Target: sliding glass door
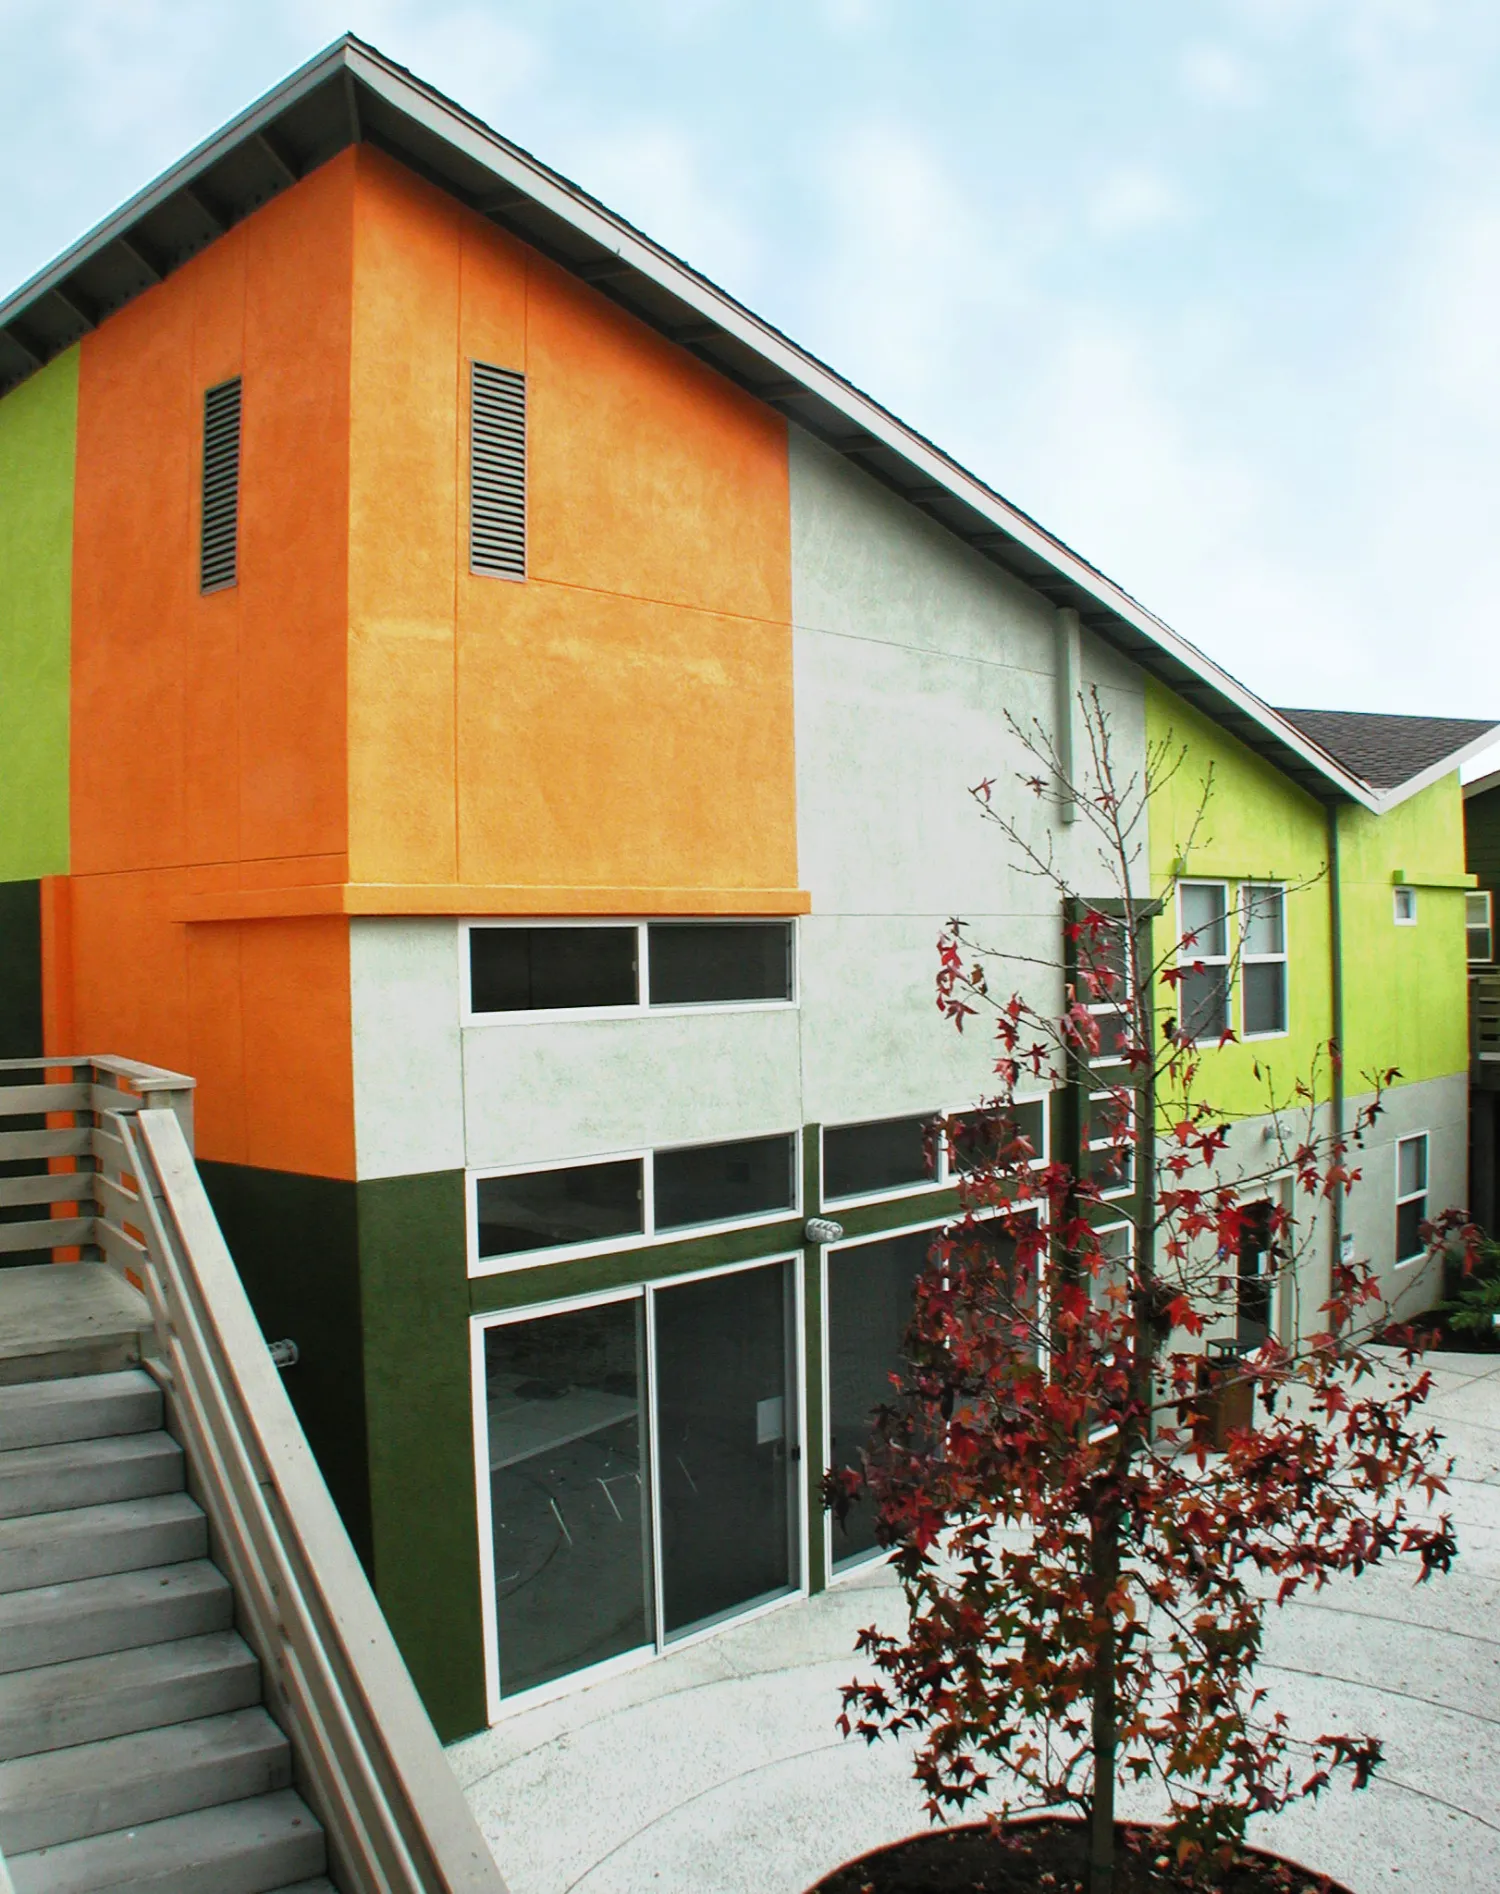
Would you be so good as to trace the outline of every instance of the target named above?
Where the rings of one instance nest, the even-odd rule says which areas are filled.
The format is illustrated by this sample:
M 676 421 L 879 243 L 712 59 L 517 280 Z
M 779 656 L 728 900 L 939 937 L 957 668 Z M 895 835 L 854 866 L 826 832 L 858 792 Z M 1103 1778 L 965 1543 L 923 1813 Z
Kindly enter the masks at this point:
M 643 1305 L 638 1298 L 490 1328 L 484 1336 L 496 1619 L 506 1696 L 653 1643 L 655 1631 L 654 1589 L 649 1559 L 650 1515 L 645 1429 L 646 1373 Z
M 654 1294 L 664 1636 L 670 1637 L 785 1591 L 796 1583 L 789 1422 L 794 1408 L 790 1265 L 782 1264 L 718 1275 L 659 1289 Z
M 499 1321 L 482 1331 L 494 1631 L 501 1696 L 510 1697 L 606 1661 L 653 1648 L 797 1588 L 800 1581 L 800 1458 L 795 1365 L 795 1284 L 792 1264 L 781 1261 L 643 1289 L 599 1304 Z

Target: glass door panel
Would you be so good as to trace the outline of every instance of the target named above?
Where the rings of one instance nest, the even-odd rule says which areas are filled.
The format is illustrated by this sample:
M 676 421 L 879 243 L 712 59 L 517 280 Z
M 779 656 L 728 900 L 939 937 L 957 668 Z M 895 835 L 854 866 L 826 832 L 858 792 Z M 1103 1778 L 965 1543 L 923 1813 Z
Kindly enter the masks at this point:
M 668 1637 L 786 1591 L 797 1583 L 796 1509 L 793 1503 L 794 1452 L 797 1429 L 792 1363 L 792 1280 L 789 1265 L 783 1263 L 660 1288 L 653 1293 L 664 1633 Z
M 874 1410 L 892 1398 L 890 1376 L 900 1366 L 902 1341 L 911 1317 L 915 1283 L 926 1266 L 929 1248 L 939 1232 L 927 1229 L 827 1253 L 830 1445 L 832 1466 L 859 1469 Z M 875 1547 L 874 1511 L 864 1498 L 851 1507 L 843 1523 L 831 1523 L 831 1551 L 835 1567 L 866 1554 Z
M 490 1328 L 484 1336 L 496 1603 L 501 1691 L 507 1697 L 654 1641 L 654 1620 L 645 1429 L 644 1303 L 640 1297 Z

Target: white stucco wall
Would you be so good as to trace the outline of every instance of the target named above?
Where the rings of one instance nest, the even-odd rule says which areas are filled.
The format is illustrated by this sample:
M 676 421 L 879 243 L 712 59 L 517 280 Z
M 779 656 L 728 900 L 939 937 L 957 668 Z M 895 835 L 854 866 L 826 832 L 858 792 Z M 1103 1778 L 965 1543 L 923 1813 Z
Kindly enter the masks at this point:
M 991 1089 L 992 1036 L 976 1021 L 962 1037 L 939 1019 L 934 1002 L 937 934 L 949 915 L 961 915 L 987 944 L 1054 961 L 1061 949 L 1058 889 L 1020 871 L 1004 838 L 982 819 L 968 792 L 987 777 L 1044 848 L 1049 838 L 1073 885 L 1103 897 L 1115 891 L 1086 822 L 1064 825 L 1016 780 L 1036 772 L 1005 719 L 1055 730 L 1059 641 L 1052 608 L 833 452 L 794 428 L 790 439 L 799 858 L 813 912 L 803 924 L 803 1075 L 805 1116 L 820 1122 L 955 1105 Z M 1099 686 L 1127 775 L 1144 760 L 1142 681 L 1129 664 L 1084 634 L 1081 684 Z M 1060 979 L 1017 962 L 1013 982 L 1051 1011 L 1060 1002 Z

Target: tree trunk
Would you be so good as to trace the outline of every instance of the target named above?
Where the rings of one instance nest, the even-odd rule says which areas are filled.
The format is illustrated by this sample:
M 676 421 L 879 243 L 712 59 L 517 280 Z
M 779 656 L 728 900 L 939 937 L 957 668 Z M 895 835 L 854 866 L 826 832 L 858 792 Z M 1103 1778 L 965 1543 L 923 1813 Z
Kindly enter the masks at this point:
M 1119 1515 L 1112 1506 L 1103 1518 L 1095 1521 L 1091 1546 L 1091 1562 L 1096 1610 L 1105 1627 L 1098 1642 L 1092 1689 L 1092 1726 L 1093 1778 L 1089 1854 L 1089 1894 L 1113 1894 L 1115 1855 L 1116 1695 L 1116 1634 L 1107 1600 L 1117 1581 L 1119 1566 Z

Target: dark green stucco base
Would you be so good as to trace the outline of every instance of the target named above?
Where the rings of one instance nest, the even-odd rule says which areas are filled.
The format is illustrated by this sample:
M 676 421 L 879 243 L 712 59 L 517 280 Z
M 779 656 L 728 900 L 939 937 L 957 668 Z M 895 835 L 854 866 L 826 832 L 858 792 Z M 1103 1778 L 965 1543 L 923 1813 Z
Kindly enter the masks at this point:
M 199 1168 L 264 1335 L 296 1342 L 300 1358 L 284 1382 L 337 1506 L 440 1737 L 447 1741 L 484 1727 L 486 1720 L 473 1454 L 462 1172 L 355 1183 L 204 1161 Z
M 43 1053 L 42 967 L 40 881 L 33 879 L 0 883 L 0 1059 L 31 1059 Z

